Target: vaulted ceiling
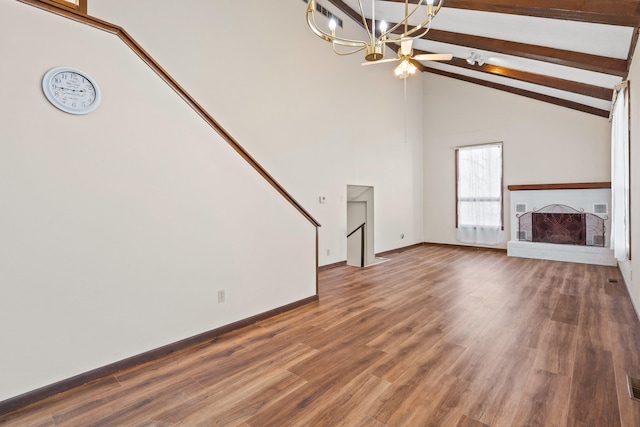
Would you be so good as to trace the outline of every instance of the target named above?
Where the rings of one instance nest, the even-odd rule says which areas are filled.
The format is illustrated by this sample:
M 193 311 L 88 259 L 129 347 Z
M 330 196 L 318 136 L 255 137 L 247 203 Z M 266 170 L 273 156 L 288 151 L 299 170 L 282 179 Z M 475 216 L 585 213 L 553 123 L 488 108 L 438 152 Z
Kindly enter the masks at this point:
M 443 0 L 443 7 L 433 20 L 430 32 L 413 43 L 414 53 L 452 53 L 454 59 L 444 62 L 416 61 L 416 66 L 423 72 L 438 74 L 601 116 L 608 117 L 614 86 L 626 78 L 637 40 L 640 21 L 640 0 Z M 352 19 L 361 25 L 359 0 L 318 0 L 320 4 L 340 18 Z M 405 0 L 376 0 L 376 19 L 392 23 L 401 21 L 405 10 Z M 473 52 L 484 59 L 484 65 L 471 65 L 467 60 Z M 366 18 L 371 19 L 371 0 L 362 0 Z M 377 64 L 388 67 L 391 75 L 392 65 Z M 414 6 L 419 0 L 409 0 Z

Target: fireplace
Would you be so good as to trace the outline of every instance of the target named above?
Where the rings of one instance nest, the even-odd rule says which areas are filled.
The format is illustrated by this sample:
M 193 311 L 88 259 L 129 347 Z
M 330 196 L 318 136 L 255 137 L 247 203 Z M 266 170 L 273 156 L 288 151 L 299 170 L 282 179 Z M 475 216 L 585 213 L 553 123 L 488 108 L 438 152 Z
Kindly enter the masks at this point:
M 589 182 L 587 183 L 509 185 L 511 237 L 507 244 L 507 252 L 508 256 L 601 265 L 617 266 L 617 262 L 609 246 L 609 230 L 612 223 L 607 216 L 611 197 L 610 182 Z
M 518 230 L 517 235 L 519 241 L 524 241 L 559 244 L 603 247 L 605 240 L 605 219 L 594 214 L 583 212 L 566 205 L 554 204 L 540 209 L 527 212 L 518 216 Z

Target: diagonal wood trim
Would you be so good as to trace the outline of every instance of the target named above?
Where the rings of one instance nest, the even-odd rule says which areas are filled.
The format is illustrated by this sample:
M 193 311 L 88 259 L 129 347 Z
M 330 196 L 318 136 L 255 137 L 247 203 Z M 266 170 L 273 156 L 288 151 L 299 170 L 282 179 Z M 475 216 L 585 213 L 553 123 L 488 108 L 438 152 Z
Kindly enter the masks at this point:
M 439 30 L 431 30 L 423 39 L 462 46 L 480 50 L 486 50 L 504 54 L 566 66 L 624 77 L 628 74 L 627 69 L 628 65 L 626 60 L 605 57 L 583 53 L 556 49 L 522 43 L 463 34 Z
M 560 3 L 555 0 L 518 0 L 514 1 L 504 0 L 444 0 L 443 8 L 452 8 L 486 12 L 509 14 L 583 22 L 632 27 L 640 25 L 640 14 L 638 10 L 638 2 L 633 0 L 623 0 L 614 2 L 566 0 Z M 405 0 L 385 0 L 394 3 L 404 3 Z M 409 2 L 415 4 L 419 0 L 410 0 Z
M 72 0 L 51 0 L 54 2 L 66 7 L 77 10 L 78 11 L 85 14 L 87 13 L 87 0 L 79 0 L 76 2 Z
M 612 96 L 613 89 L 557 78 L 518 70 L 489 64 L 485 64 L 481 66 L 473 65 L 468 64 L 464 59 L 454 57 L 451 61 L 442 62 L 451 65 L 490 74 L 509 78 L 520 81 L 544 86 L 564 91 L 575 93 L 594 98 L 610 101 Z M 432 52 L 414 50 L 415 54 L 427 54 Z
M 319 300 L 318 294 L 224 326 L 157 348 L 75 376 L 0 402 L 0 416 L 4 415 L 54 395 L 80 386 L 123 370 L 164 357 L 170 354 L 213 341 L 219 336 L 242 328 Z
M 165 70 L 122 28 L 107 22 L 59 5 L 52 0 L 16 0 L 18 1 L 67 18 L 77 21 L 118 36 L 132 50 L 152 69 L 199 115 L 240 155 L 277 191 L 309 221 L 316 227 L 321 226 L 264 168 L 205 110 L 185 89 L 181 87 L 175 79 Z
M 422 64 L 417 63 L 417 67 L 421 70 L 451 78 L 468 82 L 522 96 L 540 101 L 549 103 L 571 109 L 591 114 L 602 117 L 608 118 L 609 114 L 609 110 L 604 110 L 578 103 L 521 89 L 516 88 L 509 86 L 449 72 L 423 66 Z

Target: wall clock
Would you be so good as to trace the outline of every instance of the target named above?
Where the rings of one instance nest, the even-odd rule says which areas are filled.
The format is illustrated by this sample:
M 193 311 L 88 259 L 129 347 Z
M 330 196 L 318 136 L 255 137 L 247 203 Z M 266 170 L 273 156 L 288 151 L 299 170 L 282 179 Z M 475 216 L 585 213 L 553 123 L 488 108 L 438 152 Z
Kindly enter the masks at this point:
M 57 67 L 50 70 L 44 75 L 42 82 L 43 91 L 46 97 L 54 106 L 63 111 L 72 114 L 87 114 L 93 111 L 99 106 L 101 99 L 101 92 L 95 80 L 86 73 L 75 68 L 66 67 Z

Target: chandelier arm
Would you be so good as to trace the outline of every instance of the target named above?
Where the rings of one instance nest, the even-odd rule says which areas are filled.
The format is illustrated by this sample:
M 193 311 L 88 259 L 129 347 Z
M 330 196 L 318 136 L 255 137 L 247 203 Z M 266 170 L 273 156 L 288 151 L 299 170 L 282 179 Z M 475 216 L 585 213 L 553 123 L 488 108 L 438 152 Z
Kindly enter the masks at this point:
M 365 17 L 364 9 L 362 4 L 362 0 L 358 0 L 358 2 L 360 10 L 360 15 L 362 19 L 362 22 L 369 37 L 370 41 L 370 43 L 373 43 L 374 37 L 373 33 L 372 32 L 369 27 L 369 26 Z M 375 25 L 374 21 L 373 24 Z
M 312 6 L 314 2 L 310 2 L 307 11 L 307 21 L 308 25 L 314 34 L 326 41 L 337 44 L 345 46 L 362 48 L 364 49 L 367 45 L 367 43 L 362 41 L 348 39 L 337 37 L 334 35 L 325 32 L 318 27 L 316 23 L 315 18 L 314 10 Z
M 384 41 L 385 44 L 391 42 L 403 42 L 401 41 L 408 39 L 406 38 L 415 39 L 419 39 L 427 35 L 427 34 L 431 28 L 431 22 L 428 23 L 426 27 L 421 28 L 423 32 L 417 35 L 410 37 L 406 37 L 406 34 L 401 34 L 397 37 L 393 37 Z
M 424 35 L 429 31 L 432 20 L 433 17 L 438 13 L 444 2 L 444 0 L 440 0 L 437 6 L 432 15 L 428 15 L 424 21 L 407 32 L 402 33 L 400 36 L 393 38 L 387 40 L 397 41 L 403 38 L 416 38 L 420 37 Z M 423 0 L 419 0 L 416 5 L 410 13 L 405 13 L 405 18 L 397 23 L 383 34 L 385 36 L 392 32 L 399 27 L 407 23 L 409 18 L 417 11 L 419 6 L 424 5 Z M 412 36 L 410 35 L 416 32 L 426 27 L 428 27 L 424 34 L 417 36 Z
M 386 31 L 383 35 L 386 36 L 391 33 L 395 30 L 402 25 L 406 24 L 408 22 L 408 18 L 412 16 L 417 10 L 419 6 L 424 5 L 423 2 L 425 0 L 419 0 L 411 12 L 412 13 L 407 13 L 405 9 L 405 18 L 397 23 L 392 27 Z
M 421 24 L 420 26 L 415 27 L 407 33 L 404 33 L 395 37 L 389 38 L 382 41 L 385 44 L 391 42 L 397 42 L 408 39 L 414 39 L 421 38 L 429 32 L 431 25 L 431 21 L 427 21 L 426 25 Z M 419 31 L 424 29 L 423 33 L 416 35 L 412 35 L 414 32 Z
M 335 44 L 332 43 L 333 52 L 340 56 L 347 56 L 361 51 L 365 49 L 367 47 L 361 47 L 348 52 L 339 52 L 336 48 Z

